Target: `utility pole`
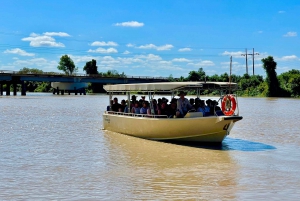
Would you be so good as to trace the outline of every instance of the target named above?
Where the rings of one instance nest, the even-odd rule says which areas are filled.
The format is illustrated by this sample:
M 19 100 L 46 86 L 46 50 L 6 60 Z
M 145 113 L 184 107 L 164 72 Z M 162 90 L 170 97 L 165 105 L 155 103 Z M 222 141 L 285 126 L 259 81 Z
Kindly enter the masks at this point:
M 248 56 L 247 51 L 247 47 L 245 50 L 246 54 L 241 54 L 241 56 L 245 56 L 246 58 L 246 74 L 248 74 L 248 63 L 247 54 Z
M 253 49 L 253 53 L 252 54 L 248 54 L 248 55 L 252 55 L 253 63 L 253 76 L 254 74 L 254 55 L 259 55 L 259 53 L 254 53 L 254 47 Z

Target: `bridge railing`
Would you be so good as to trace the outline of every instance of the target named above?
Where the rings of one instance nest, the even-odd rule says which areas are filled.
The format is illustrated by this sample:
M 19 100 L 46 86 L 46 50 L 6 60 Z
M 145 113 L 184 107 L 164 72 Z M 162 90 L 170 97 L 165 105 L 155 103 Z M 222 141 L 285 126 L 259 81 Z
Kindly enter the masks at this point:
M 106 76 L 99 74 L 89 74 L 75 73 L 71 75 L 68 75 L 64 73 L 52 72 L 38 72 L 40 73 L 28 72 L 17 71 L 7 70 L 0 70 L 0 75 L 2 74 L 19 75 L 38 76 L 53 76 L 57 75 L 57 76 L 76 77 L 86 77 L 105 78 L 118 78 L 137 79 L 154 79 L 167 80 L 170 78 L 166 77 L 159 77 L 143 76 L 139 76 L 123 75 L 117 76 L 119 75 Z

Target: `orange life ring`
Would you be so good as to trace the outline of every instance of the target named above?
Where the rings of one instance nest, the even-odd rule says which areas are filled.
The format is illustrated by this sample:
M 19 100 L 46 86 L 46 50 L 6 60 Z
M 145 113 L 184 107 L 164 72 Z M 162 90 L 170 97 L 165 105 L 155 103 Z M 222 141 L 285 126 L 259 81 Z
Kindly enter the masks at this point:
M 234 114 L 236 107 L 236 100 L 234 96 L 229 94 L 227 95 L 225 95 L 222 100 L 222 104 L 221 107 L 223 108 L 221 108 L 223 112 L 226 116 L 232 116 Z

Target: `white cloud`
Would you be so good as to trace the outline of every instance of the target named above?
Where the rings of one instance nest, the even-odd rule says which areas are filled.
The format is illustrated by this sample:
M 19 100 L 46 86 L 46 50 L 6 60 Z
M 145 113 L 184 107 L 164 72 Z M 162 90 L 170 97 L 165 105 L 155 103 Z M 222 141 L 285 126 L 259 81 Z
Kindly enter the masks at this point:
M 118 53 L 117 49 L 113 48 L 107 48 L 109 49 L 102 48 L 98 48 L 94 50 L 89 49 L 91 50 L 88 50 L 88 52 L 97 53 L 107 54 L 112 53 Z
M 288 32 L 284 35 L 282 36 L 286 37 L 296 37 L 297 36 L 297 32 Z
M 33 53 L 29 53 L 19 48 L 13 48 L 15 49 L 5 50 L 4 53 L 17 54 L 23 56 L 32 56 L 36 55 Z
M 190 51 L 193 49 L 189 48 L 181 48 L 177 51 L 181 52 L 185 52 Z
M 37 34 L 35 33 L 31 33 L 29 37 L 23 38 L 22 37 L 22 41 L 30 41 L 30 46 L 37 47 L 65 47 L 65 45 L 63 43 L 57 42 L 56 41 L 52 36 L 59 36 L 63 37 L 66 36 L 70 36 L 66 33 L 60 32 L 47 32 L 42 35 Z
M 281 14 L 285 13 L 285 11 L 278 11 L 279 14 Z
M 158 52 L 159 51 L 163 51 L 172 49 L 174 46 L 170 44 L 168 44 L 161 46 L 157 47 Z
M 148 60 L 155 61 L 162 60 L 162 58 L 160 56 L 152 54 L 147 54 L 149 55 L 139 55 L 135 57 L 140 58 Z
M 88 56 L 90 55 L 83 56 L 69 55 L 72 60 L 73 60 L 75 64 L 82 62 L 87 62 L 93 60 L 91 59 L 98 60 L 102 57 Z
M 114 26 L 132 27 L 140 27 L 144 26 L 144 23 L 139 22 L 135 21 L 127 21 L 129 22 L 115 23 Z
M 262 31 L 258 31 L 259 34 L 262 34 L 264 32 Z
M 45 34 L 43 35 L 50 36 L 56 36 L 65 37 L 69 37 L 70 35 L 64 32 L 46 32 L 42 34 Z
M 161 46 L 157 46 L 153 44 L 145 44 L 147 45 L 142 45 L 135 48 L 144 49 L 156 49 L 158 51 L 163 51 L 172 49 L 174 46 L 170 44 L 168 44 Z
M 130 52 L 126 50 L 127 51 L 125 51 L 121 54 L 130 54 Z
M 92 43 L 91 46 L 117 46 L 119 45 L 115 42 L 111 41 L 106 42 L 102 41 L 96 41 Z
M 299 58 L 295 55 L 292 55 L 288 56 L 284 56 L 280 58 L 277 58 L 277 60 L 282 61 L 287 61 L 298 60 Z
M 176 62 L 191 62 L 191 61 L 185 58 L 175 58 L 171 61 Z
M 225 52 L 220 55 L 227 56 L 232 56 L 236 58 L 243 58 L 245 57 L 241 55 L 245 54 L 245 52 L 239 51 L 235 52 L 231 52 L 225 51 Z
M 117 60 L 110 56 L 105 56 L 101 59 L 100 60 L 100 64 L 104 64 L 109 65 L 118 64 L 121 62 Z
M 160 64 L 172 64 L 172 62 L 170 61 L 159 61 Z
M 125 46 L 129 47 L 133 47 L 136 46 L 130 43 Z
M 11 64 L 8 64 L 15 67 L 15 69 L 20 69 L 24 67 L 25 66 L 29 68 L 37 68 L 42 70 L 45 72 L 58 72 L 57 68 L 58 62 L 59 61 L 49 60 L 48 60 L 44 58 L 35 58 L 31 59 L 27 59 L 23 60 L 19 59 L 13 60 L 15 61 Z

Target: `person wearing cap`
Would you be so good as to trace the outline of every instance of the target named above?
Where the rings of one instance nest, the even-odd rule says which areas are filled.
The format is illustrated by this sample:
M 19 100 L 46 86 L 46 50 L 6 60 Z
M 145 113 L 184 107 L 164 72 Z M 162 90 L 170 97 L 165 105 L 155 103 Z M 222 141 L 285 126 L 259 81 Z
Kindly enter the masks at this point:
M 137 97 L 139 96 L 132 95 L 131 98 L 130 106 L 129 110 L 130 110 L 134 107 L 136 102 L 137 102 Z
M 192 106 L 187 98 L 185 98 L 185 94 L 186 95 L 184 91 L 179 91 L 181 92 L 177 95 L 180 97 L 177 101 L 177 108 L 176 117 L 184 117 L 189 110 L 193 108 L 193 106 Z

